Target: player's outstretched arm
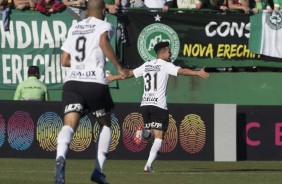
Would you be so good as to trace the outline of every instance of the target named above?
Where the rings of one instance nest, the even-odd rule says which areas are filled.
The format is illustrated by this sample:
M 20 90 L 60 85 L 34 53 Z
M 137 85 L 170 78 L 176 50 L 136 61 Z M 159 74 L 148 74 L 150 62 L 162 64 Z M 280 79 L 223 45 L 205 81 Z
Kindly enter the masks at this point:
M 121 80 L 133 77 L 134 75 L 132 70 L 129 70 L 129 73 L 127 77 L 123 77 L 122 75 L 113 75 L 110 73 L 106 73 L 108 74 L 107 78 L 108 82 L 116 81 L 117 80 Z
M 201 70 L 197 71 L 192 70 L 185 68 L 181 68 L 179 69 L 177 74 L 180 75 L 193 76 L 197 76 L 207 79 L 209 76 L 210 75 L 206 72 L 205 71 L 203 67 Z

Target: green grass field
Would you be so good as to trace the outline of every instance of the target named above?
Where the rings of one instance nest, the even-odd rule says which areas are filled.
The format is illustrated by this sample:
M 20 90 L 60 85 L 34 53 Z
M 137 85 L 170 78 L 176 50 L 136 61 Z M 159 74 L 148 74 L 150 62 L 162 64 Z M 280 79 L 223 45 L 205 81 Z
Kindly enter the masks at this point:
M 250 161 L 228 162 L 196 161 L 165 161 L 157 160 L 154 165 L 155 171 L 154 173 L 143 173 L 144 160 L 109 160 L 106 162 L 104 170 L 110 184 L 195 184 L 282 184 L 282 162 L 274 161 Z M 49 184 L 53 183 L 53 173 L 55 161 L 51 159 L 0 159 L 0 184 Z M 68 159 L 66 167 L 66 184 L 90 184 L 90 176 L 92 172 L 94 161 L 92 160 L 72 160 Z

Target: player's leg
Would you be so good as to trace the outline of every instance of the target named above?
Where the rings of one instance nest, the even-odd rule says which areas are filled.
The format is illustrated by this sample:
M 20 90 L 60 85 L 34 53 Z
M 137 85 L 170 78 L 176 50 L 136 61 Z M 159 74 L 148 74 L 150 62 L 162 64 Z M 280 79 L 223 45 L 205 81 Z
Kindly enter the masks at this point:
M 63 96 L 63 104 L 65 110 L 64 114 L 64 124 L 58 135 L 57 142 L 56 167 L 55 165 L 55 177 L 54 175 L 55 184 L 64 184 L 65 182 L 65 164 L 67 152 L 75 131 L 78 125 L 79 120 L 81 116 L 81 112 L 83 111 L 83 106 L 80 104 L 82 104 L 79 99 L 80 97 L 72 90 L 77 88 L 76 84 L 75 84 L 71 82 L 68 82 L 64 84 Z
M 65 160 L 68 149 L 68 147 L 71 142 L 76 128 L 77 128 L 78 122 L 80 118 L 80 114 L 76 112 L 72 112 L 67 114 L 64 116 L 64 125 L 60 131 L 58 135 L 57 144 L 57 150 L 56 159 L 60 157 L 63 157 Z
M 100 170 L 98 171 L 102 172 L 104 163 L 106 160 L 108 153 L 111 141 L 111 124 L 110 122 L 111 112 L 107 112 L 106 115 L 98 119 L 99 122 L 101 127 L 99 137 L 97 141 L 97 158 L 95 166 L 95 169 Z
M 164 137 L 166 130 L 167 130 L 169 117 L 168 111 L 157 107 L 151 107 L 150 110 L 151 114 L 151 118 L 152 122 L 150 125 L 153 130 L 154 140 L 154 141 L 151 148 L 147 162 L 144 168 L 144 172 L 153 172 L 153 165 L 152 167 L 153 162 L 157 159 L 158 155 L 159 154 L 161 150 Z
M 163 139 L 165 132 L 161 130 L 159 130 L 153 129 L 153 133 L 155 138 L 151 148 L 147 162 L 144 168 L 144 172 L 154 172 L 152 164 L 157 158 L 162 147 Z
M 73 112 L 65 115 L 64 120 L 64 125 L 58 135 L 57 144 L 56 166 L 55 169 L 55 184 L 61 184 L 65 183 L 65 164 L 66 156 L 68 149 L 69 145 L 71 142 L 74 134 L 74 130 L 75 130 L 79 120 L 80 116 L 80 114 L 75 112 Z
M 111 112 L 107 112 L 104 116 L 97 118 L 98 121 L 100 125 L 100 131 L 98 139 L 96 143 L 97 154 L 94 171 L 93 172 L 91 177 L 91 181 L 98 182 L 96 183 L 107 184 L 106 177 L 103 173 L 103 167 L 106 160 L 108 156 L 109 149 L 111 141 Z
M 150 123 L 151 123 L 149 106 L 141 106 L 141 112 L 144 124 L 144 128 L 141 124 L 137 125 L 137 130 L 134 139 L 135 144 L 140 144 L 143 138 L 144 139 L 148 140 L 150 139 L 152 134 L 151 133 Z
M 114 104 L 113 103 L 108 86 L 102 85 L 95 85 L 95 94 L 96 98 L 92 98 L 92 102 L 97 102 L 89 104 L 92 110 L 94 116 L 98 121 L 101 128 L 100 129 L 99 136 L 97 142 L 96 141 L 97 154 L 94 171 L 93 172 L 90 180 L 101 184 L 106 184 L 106 178 L 104 174 L 103 173 L 103 167 L 106 160 L 108 156 L 109 149 L 111 141 L 111 108 L 112 110 Z

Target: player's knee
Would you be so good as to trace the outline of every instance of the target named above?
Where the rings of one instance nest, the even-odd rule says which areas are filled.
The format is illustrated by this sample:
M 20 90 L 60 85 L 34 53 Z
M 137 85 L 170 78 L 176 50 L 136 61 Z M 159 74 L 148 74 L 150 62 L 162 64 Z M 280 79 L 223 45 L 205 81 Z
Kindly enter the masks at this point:
M 111 127 L 111 113 L 110 111 L 106 112 L 103 110 L 104 113 L 96 113 L 99 111 L 97 111 L 93 113 L 94 117 L 96 117 L 96 118 L 98 121 L 101 127 L 102 126 L 106 126 Z
M 101 128 L 102 126 L 106 126 L 110 128 L 111 128 L 111 121 L 99 121 Z

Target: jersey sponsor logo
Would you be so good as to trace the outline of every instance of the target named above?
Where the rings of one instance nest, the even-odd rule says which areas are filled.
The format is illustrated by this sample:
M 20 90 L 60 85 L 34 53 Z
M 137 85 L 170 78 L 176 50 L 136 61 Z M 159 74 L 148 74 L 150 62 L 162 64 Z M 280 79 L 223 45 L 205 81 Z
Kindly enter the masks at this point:
M 156 102 L 157 103 L 158 102 L 158 98 L 154 97 L 143 97 L 142 102 L 144 103 L 148 102 L 152 102 L 155 103 Z
M 150 123 L 145 124 L 145 128 L 150 128 L 161 129 L 162 127 L 162 123 L 152 122 Z
M 282 12 L 280 11 L 274 11 L 271 13 L 267 13 L 266 16 L 266 22 L 267 24 L 271 29 L 278 30 L 282 28 Z
M 83 110 L 83 106 L 82 105 L 77 103 L 78 104 L 70 104 L 65 107 L 65 114 L 71 112 L 82 112 Z
M 84 35 L 93 33 L 95 30 L 96 29 L 91 29 L 87 30 L 76 30 L 72 32 L 72 35 Z
M 70 75 L 70 77 L 74 78 L 85 77 L 95 77 L 96 76 L 95 71 L 80 72 L 79 70 L 79 72 L 75 71 L 73 71 Z
M 81 25 L 79 24 L 74 27 L 77 29 L 91 29 L 95 28 L 96 25 L 90 25 L 92 24 L 88 25 L 90 24 Z
M 156 54 L 154 50 L 154 46 L 159 42 L 164 41 L 168 41 L 170 44 L 171 54 L 172 52 L 171 58 L 171 62 L 175 61 L 179 53 L 180 47 L 180 43 L 179 38 L 176 32 L 170 27 L 164 24 L 159 23 L 155 23 L 147 26 L 142 30 L 138 38 L 137 45 L 139 54 L 144 61 L 148 61 L 152 60 L 156 58 Z
M 161 65 L 154 65 L 156 66 L 150 65 L 146 65 L 145 68 L 145 72 L 149 72 L 153 71 L 157 72 L 160 71 L 161 67 Z

